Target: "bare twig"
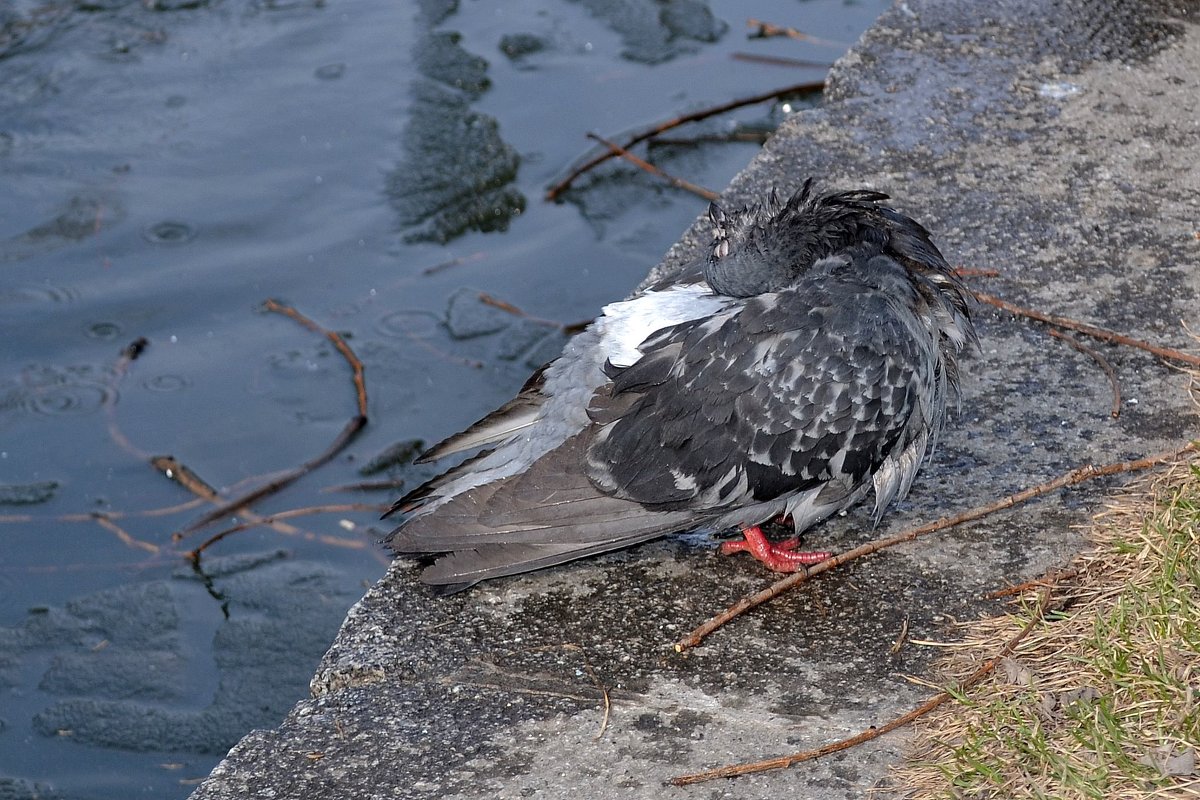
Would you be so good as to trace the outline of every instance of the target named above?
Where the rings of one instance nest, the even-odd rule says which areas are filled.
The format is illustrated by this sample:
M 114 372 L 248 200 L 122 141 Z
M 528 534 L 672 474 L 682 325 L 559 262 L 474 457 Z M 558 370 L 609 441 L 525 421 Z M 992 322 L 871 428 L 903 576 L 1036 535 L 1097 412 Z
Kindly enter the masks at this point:
M 698 627 L 674 645 L 678 653 L 697 645 L 707 636 L 733 619 L 751 609 L 766 602 L 817 575 L 843 565 L 858 558 L 904 542 L 1012 507 L 1061 488 L 1075 485 L 1094 478 L 1141 470 L 1175 459 L 1184 453 L 1197 451 L 1199 442 L 1192 442 L 1181 448 L 1160 453 L 1133 461 L 1112 463 L 1100 466 L 1088 465 L 1071 471 L 1051 480 L 987 504 L 970 509 L 959 514 L 909 529 L 895 535 L 866 543 L 776 582 L 764 590 L 744 598 Z
M 726 778 L 790 767 L 795 764 L 815 759 L 867 742 L 910 723 L 971 688 L 994 670 L 1000 661 L 1010 655 L 1021 642 L 1043 618 L 1051 593 L 1047 587 L 1041 593 L 1037 607 L 1027 624 L 990 659 L 983 664 L 954 690 L 944 690 L 916 708 L 880 726 L 874 726 L 855 736 L 815 749 L 777 758 L 742 764 L 728 766 L 673 778 L 670 782 L 678 787 L 721 778 Z
M 907 614 L 903 621 L 901 628 L 896 640 L 889 649 L 889 653 L 894 655 L 900 652 L 908 638 L 909 626 L 910 622 Z
M 326 487 L 320 490 L 323 493 L 346 492 L 362 492 L 392 490 L 398 490 L 404 487 L 406 482 L 401 478 L 363 482 Z
M 139 357 L 149 345 L 149 341 L 144 337 L 139 337 L 122 349 L 113 367 L 113 374 L 109 386 L 110 391 L 106 396 L 103 406 L 108 430 L 110 437 L 121 449 L 137 458 L 148 458 L 147 454 L 131 442 L 121 429 L 117 421 L 115 402 L 117 388 L 127 373 L 131 363 Z
M 237 512 L 241 509 L 279 491 L 330 460 L 346 447 L 366 424 L 366 417 L 359 415 L 349 420 L 336 439 L 324 452 L 295 468 L 287 471 L 280 477 L 217 507 L 180 531 L 179 536 L 185 536 L 219 519 Z
M 267 299 L 263 306 L 266 310 L 285 315 L 312 331 L 323 335 L 330 340 L 345 359 L 352 370 L 358 406 L 358 413 L 363 419 L 364 425 L 368 416 L 368 405 L 363 364 L 346 343 L 341 335 L 322 327 L 293 308 L 273 299 Z
M 310 330 L 328 338 L 351 367 L 356 394 L 358 414 L 349 420 L 332 444 L 318 456 L 293 469 L 286 471 L 279 477 L 214 509 L 176 534 L 177 539 L 277 492 L 332 459 L 351 442 L 367 423 L 368 404 L 363 364 L 339 334 L 322 327 L 293 308 L 269 298 L 264 304 L 264 309 L 287 316 Z
M 159 553 L 160 549 L 158 545 L 135 538 L 107 516 L 101 513 L 95 513 L 90 516 L 97 524 L 116 535 L 118 539 L 128 546 L 138 548 L 153 554 Z
M 781 96 L 792 94 L 816 94 L 824 89 L 824 81 L 811 81 L 736 100 L 676 117 L 653 126 L 631 137 L 621 145 L 626 150 L 634 145 L 672 128 L 724 113 L 734 109 L 775 99 Z M 568 189 L 575 180 L 589 170 L 615 156 L 613 152 L 609 150 L 587 161 L 573 170 L 568 176 L 551 187 L 544 196 L 547 201 L 555 200 Z
M 770 131 L 760 130 L 741 130 L 727 133 L 703 134 L 690 137 L 679 137 L 657 136 L 647 141 L 648 150 L 658 147 L 693 147 L 707 143 L 749 142 L 762 145 L 771 137 Z
M 827 70 L 832 66 L 828 63 L 778 56 L 740 52 L 733 52 L 730 57 L 739 61 L 789 67 L 812 68 Z
M 1141 349 L 1163 358 L 1179 361 L 1194 366 L 1200 366 L 1200 357 L 1177 350 L 1159 346 L 1112 331 L 1094 326 L 1065 317 L 1039 312 L 1019 306 L 983 292 L 973 291 L 972 294 L 980 301 L 1014 314 L 1064 328 L 1071 329 L 1102 340 L 1126 345 Z
M 476 261 L 484 257 L 485 253 L 482 251 L 477 251 L 469 255 L 457 257 L 431 265 L 422 269 L 421 274 L 427 276 L 434 274 L 448 268 L 471 262 Z
M 795 40 L 836 47 L 844 49 L 848 48 L 850 44 L 818 38 L 791 27 L 780 26 L 753 18 L 748 18 L 747 26 L 757 29 L 749 35 L 753 38 L 788 37 Z
M 551 328 L 566 329 L 567 325 L 557 321 L 534 316 L 515 305 L 485 292 L 479 292 L 478 297 L 480 302 L 508 313 Z
M 717 199 L 719 195 L 710 190 L 671 175 L 606 139 L 594 133 L 587 133 L 588 137 L 608 147 L 612 153 L 621 157 L 643 170 L 665 180 L 673 186 L 677 188 L 683 189 L 711 202 Z
M 157 456 L 150 459 L 151 465 L 162 473 L 168 478 L 194 494 L 197 498 L 215 503 L 219 501 L 219 492 L 204 481 L 193 471 L 172 456 L 166 456 Z
M 268 516 L 256 517 L 225 529 L 215 534 L 194 549 L 187 553 L 187 557 L 195 563 L 202 552 L 214 544 L 233 534 L 256 527 L 267 525 L 273 526 L 284 520 L 320 513 L 338 513 L 354 511 L 373 511 L 379 513 L 386 511 L 389 505 L 377 504 L 349 503 L 307 507 L 278 512 Z M 306 533 L 305 537 L 327 544 L 354 549 L 361 549 L 366 546 L 362 540 L 319 534 Z
M 1115 371 L 1108 361 L 1097 351 L 1083 344 L 1072 337 L 1051 328 L 1048 333 L 1052 336 L 1066 342 L 1080 352 L 1091 357 L 1103 369 L 1109 380 L 1112 392 L 1112 398 L 1111 415 L 1114 419 L 1119 418 L 1121 407 L 1121 393 L 1119 379 Z

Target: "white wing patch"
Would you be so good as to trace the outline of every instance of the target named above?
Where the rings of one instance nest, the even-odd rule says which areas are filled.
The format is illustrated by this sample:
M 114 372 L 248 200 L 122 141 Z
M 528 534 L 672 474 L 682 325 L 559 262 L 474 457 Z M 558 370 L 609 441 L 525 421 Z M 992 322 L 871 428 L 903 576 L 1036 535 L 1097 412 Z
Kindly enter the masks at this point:
M 615 366 L 627 368 L 643 356 L 638 347 L 654 332 L 679 323 L 711 315 L 720 311 L 730 302 L 730 298 L 716 296 L 705 282 L 694 284 L 673 286 L 663 290 L 648 292 L 632 299 L 610 304 L 603 308 L 603 315 L 597 322 L 602 332 L 601 348 Z

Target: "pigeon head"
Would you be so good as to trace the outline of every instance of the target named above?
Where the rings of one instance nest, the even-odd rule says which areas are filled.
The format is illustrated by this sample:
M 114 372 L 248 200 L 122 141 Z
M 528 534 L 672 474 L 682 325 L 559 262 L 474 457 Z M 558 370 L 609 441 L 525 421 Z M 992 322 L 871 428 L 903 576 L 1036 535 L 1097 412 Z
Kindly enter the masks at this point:
M 745 297 L 780 290 L 791 285 L 816 262 L 857 244 L 885 244 L 888 237 L 887 225 L 876 202 L 887 199 L 888 195 L 870 191 L 854 191 L 823 195 L 813 193 L 811 178 L 784 203 L 773 189 L 766 201 L 734 211 L 727 211 L 714 203 L 710 207 L 709 216 L 714 228 L 714 238 L 705 268 L 706 279 L 715 292 L 728 296 Z

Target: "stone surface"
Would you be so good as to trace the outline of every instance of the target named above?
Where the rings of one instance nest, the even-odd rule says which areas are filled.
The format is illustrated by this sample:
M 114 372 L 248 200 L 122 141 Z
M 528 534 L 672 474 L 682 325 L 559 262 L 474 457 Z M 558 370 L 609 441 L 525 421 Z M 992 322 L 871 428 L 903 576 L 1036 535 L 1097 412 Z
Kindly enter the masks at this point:
M 903 752 L 902 733 L 786 771 L 680 789 L 663 784 L 677 774 L 819 746 L 895 717 L 930 694 L 902 676 L 921 673 L 935 652 L 912 644 L 890 652 L 906 621 L 910 639 L 941 639 L 948 619 L 999 610 L 980 595 L 1068 559 L 1080 542 L 1074 529 L 1114 484 L 1098 482 L 854 563 L 737 620 L 691 652 L 676 655 L 671 644 L 688 629 L 769 579 L 747 560 L 718 558 L 709 546 L 680 538 L 484 586 L 447 599 L 432 598 L 414 581 L 415 567 L 399 561 L 350 613 L 312 682 L 313 698 L 298 704 L 281 728 L 247 735 L 192 798 L 661 797 L 754 797 L 797 791 L 807 798 L 860 797 Z M 1041 310 L 1072 316 L 1173 347 L 1193 345 L 1179 320 L 1198 328 L 1200 166 L 1200 30 L 1183 20 L 1197 5 L 1112 0 L 1015 0 L 984 5 L 966 0 L 911 0 L 895 5 L 833 69 L 826 106 L 795 116 L 726 192 L 730 205 L 757 198 L 772 184 L 788 191 L 812 173 L 831 185 L 880 189 L 931 229 L 952 264 L 1000 270 L 1000 277 L 969 279 L 974 287 Z M 965 362 L 963 403 L 909 498 L 873 532 L 862 509 L 810 532 L 807 545 L 840 549 L 1019 490 L 1084 463 L 1109 461 L 1167 449 L 1197 434 L 1184 376 L 1143 352 L 1093 343 L 1120 373 L 1124 399 L 1120 419 L 1111 418 L 1108 380 L 1095 362 L 1031 324 L 979 306 L 982 351 Z M 656 270 L 657 275 L 703 250 L 709 234 L 699 221 Z

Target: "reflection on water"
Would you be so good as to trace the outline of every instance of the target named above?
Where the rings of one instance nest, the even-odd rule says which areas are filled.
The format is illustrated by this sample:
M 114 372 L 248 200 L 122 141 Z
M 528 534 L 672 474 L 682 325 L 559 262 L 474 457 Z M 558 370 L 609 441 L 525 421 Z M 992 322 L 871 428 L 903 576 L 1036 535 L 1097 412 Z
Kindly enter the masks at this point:
M 39 3 L 0 0 L 0 409 L 0 797 L 181 798 L 248 729 L 275 726 L 298 698 L 348 608 L 385 568 L 376 511 L 310 513 L 265 523 L 260 515 L 329 504 L 385 505 L 429 475 L 411 456 L 511 397 L 533 368 L 560 351 L 568 327 L 628 292 L 707 203 L 615 160 L 584 177 L 560 204 L 543 201 L 545 190 L 588 150 L 587 131 L 614 136 L 697 108 L 820 77 L 822 71 L 733 58 L 735 53 L 829 62 L 838 49 L 780 39 L 746 39 L 747 15 L 795 26 L 829 40 L 852 41 L 886 2 L 638 0 L 547 0 L 518 4 L 364 1 L 347 7 L 313 0 L 97 0 Z M 325 336 L 258 309 L 275 296 L 339 333 L 364 362 L 371 422 L 345 453 L 253 508 L 184 536 L 185 528 L 221 501 L 254 488 L 324 451 L 356 409 L 347 365 Z M 778 106 L 759 105 L 680 130 L 651 153 L 658 166 L 719 190 L 758 148 L 731 134 L 772 127 L 784 114 Z M 212 537 L 197 572 L 183 555 Z M 148 340 L 135 361 L 120 353 L 139 336 Z

